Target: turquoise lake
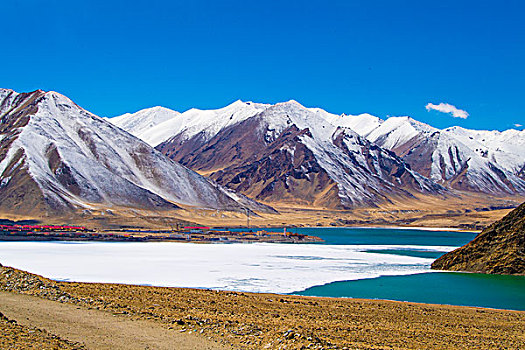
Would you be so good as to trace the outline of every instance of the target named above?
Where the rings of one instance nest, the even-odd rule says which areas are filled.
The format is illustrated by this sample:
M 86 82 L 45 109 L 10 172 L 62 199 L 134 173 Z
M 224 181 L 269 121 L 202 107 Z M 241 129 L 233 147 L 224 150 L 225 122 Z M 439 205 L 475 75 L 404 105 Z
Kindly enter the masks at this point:
M 375 278 L 335 282 L 309 288 L 292 294 L 315 296 L 379 299 L 455 305 L 474 306 L 518 310 L 525 310 L 525 276 L 507 276 L 449 272 L 432 272 L 398 276 L 383 276 Z M 292 228 L 287 231 L 319 236 L 326 241 L 321 244 L 340 245 L 381 245 L 392 246 L 387 249 L 372 249 L 366 251 L 375 253 L 436 259 L 445 253 L 428 249 L 429 246 L 457 247 L 466 244 L 475 237 L 477 233 L 450 231 L 433 231 L 414 229 L 369 228 Z M 403 245 L 418 246 L 407 249 L 394 247 Z M 273 231 L 279 231 L 283 229 L 267 229 Z
M 375 299 L 381 299 L 427 303 L 485 307 L 525 311 L 525 276 L 508 276 L 460 273 L 436 272 L 402 276 L 384 276 L 376 278 L 350 281 L 335 282 L 320 286 L 313 287 L 293 294 L 312 296 L 343 297 Z

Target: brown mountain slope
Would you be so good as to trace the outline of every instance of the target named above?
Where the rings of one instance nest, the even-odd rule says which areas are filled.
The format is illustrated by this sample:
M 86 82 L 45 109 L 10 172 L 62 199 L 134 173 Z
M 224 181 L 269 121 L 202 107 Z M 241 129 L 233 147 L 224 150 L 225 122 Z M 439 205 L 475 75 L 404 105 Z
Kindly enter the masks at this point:
M 303 205 L 312 204 L 323 207 L 341 207 L 337 185 L 319 165 L 312 152 L 298 140 L 309 130 L 300 130 L 293 124 L 270 142 L 253 131 L 264 127 L 260 118 L 251 118 L 234 126 L 229 127 L 221 131 L 208 142 L 201 133 L 188 140 L 184 140 L 183 135 L 179 135 L 156 147 L 169 157 L 197 171 L 210 174 L 211 178 L 221 184 L 258 200 Z M 292 156 L 290 149 L 294 150 Z
M 500 274 L 525 274 L 525 203 L 524 203 L 500 220 L 494 223 L 482 232 L 473 240 L 466 245 L 442 256 L 431 265 L 433 269 L 460 271 L 465 271 Z

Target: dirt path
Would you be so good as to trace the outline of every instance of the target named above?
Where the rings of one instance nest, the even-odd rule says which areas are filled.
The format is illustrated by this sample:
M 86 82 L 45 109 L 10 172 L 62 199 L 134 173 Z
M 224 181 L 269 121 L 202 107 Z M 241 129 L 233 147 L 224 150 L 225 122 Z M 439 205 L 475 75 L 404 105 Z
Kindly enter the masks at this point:
M 0 292 L 0 312 L 24 326 L 40 328 L 70 341 L 82 343 L 88 349 L 225 349 L 229 348 L 197 334 L 182 333 L 177 330 L 168 330 L 154 323 L 143 320 L 132 320 L 122 316 L 114 315 L 108 312 L 83 308 L 68 304 L 43 299 L 31 296 L 7 292 Z

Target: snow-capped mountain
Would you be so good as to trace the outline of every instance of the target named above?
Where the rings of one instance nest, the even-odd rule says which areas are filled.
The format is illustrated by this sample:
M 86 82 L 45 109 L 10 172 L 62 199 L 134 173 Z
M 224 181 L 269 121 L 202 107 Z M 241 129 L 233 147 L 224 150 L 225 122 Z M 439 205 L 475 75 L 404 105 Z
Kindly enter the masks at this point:
M 287 192 L 291 198 L 298 195 L 290 184 L 290 173 L 304 172 L 309 167 L 297 161 L 294 151 L 301 149 L 310 163 L 322 170 L 319 190 L 307 189 L 306 184 L 300 186 L 306 203 L 317 203 L 326 186 L 338 187 L 330 193 L 337 193 L 337 198 L 329 200 L 332 206 L 339 200 L 346 206 L 377 201 L 404 191 L 412 193 L 444 192 L 441 187 L 431 187 L 429 183 L 459 190 L 500 195 L 525 193 L 525 131 L 508 130 L 503 132 L 470 130 L 457 127 L 441 130 L 407 117 L 393 117 L 383 120 L 370 114 L 352 115 L 335 115 L 318 108 L 306 108 L 293 101 L 272 105 L 238 101 L 224 108 L 204 111 L 193 109 L 151 128 L 141 130 L 142 138 L 170 157 L 198 171 L 208 174 L 222 184 L 242 191 L 252 197 L 272 201 L 279 201 Z M 411 175 L 412 184 L 388 176 L 382 171 L 377 171 L 377 163 L 388 159 Z M 288 150 L 291 159 L 277 159 L 284 149 Z M 280 173 L 269 172 L 263 175 L 265 164 Z M 281 183 L 284 189 L 271 190 Z M 275 177 L 289 179 L 275 182 Z M 289 169 L 285 164 L 294 163 Z
M 384 121 L 369 119 L 368 125 L 374 124 L 376 128 L 360 129 L 360 134 L 381 147 L 389 149 L 404 159 L 414 170 L 436 182 L 460 190 L 497 194 L 525 193 L 525 183 L 524 178 L 519 176 L 519 172 L 525 165 L 525 131 L 509 130 L 503 132 L 470 130 L 458 127 L 453 127 L 441 130 L 415 120 L 409 117 L 391 117 Z M 331 121 L 336 124 L 347 125 L 362 122 L 360 116 L 341 116 Z
M 112 118 L 102 118 L 125 130 L 135 136 L 141 138 L 143 137 L 142 133 L 145 131 L 150 129 L 161 123 L 176 117 L 181 113 L 164 107 L 156 106 L 158 107 L 147 108 L 134 113 L 127 113 L 123 115 Z
M 443 131 L 451 135 L 483 157 L 502 167 L 506 170 L 512 173 L 517 173 L 522 169 L 525 164 L 525 130 L 520 131 L 512 129 L 503 131 L 470 130 L 455 126 L 444 130 Z
M 169 159 L 146 143 L 101 118 L 86 111 L 61 94 L 39 90 L 29 93 L 17 93 L 11 90 L 0 89 L 0 205 L 3 210 L 19 214 L 39 212 L 58 213 L 97 206 L 107 207 L 126 207 L 157 210 L 178 208 L 176 204 L 208 208 L 238 210 L 245 206 L 255 209 L 265 209 L 262 205 L 224 189 L 185 167 Z
M 306 108 L 294 101 L 272 105 L 266 105 L 237 101 L 227 107 L 211 111 L 190 110 L 143 133 L 150 138 L 145 138 L 165 154 L 195 170 L 208 174 L 219 183 L 258 200 L 338 208 L 376 204 L 397 197 L 401 198 L 412 197 L 414 193 L 443 194 L 446 190 L 413 171 L 396 155 L 369 142 L 350 129 L 334 125 L 328 121 L 330 114 L 320 109 Z
M 245 102 L 239 100 L 223 108 L 215 110 L 201 110 L 193 108 L 181 114 L 175 118 L 170 119 L 153 127 L 140 131 L 140 138 L 155 147 L 175 135 L 179 135 L 189 139 L 200 133 L 203 138 L 208 139 L 216 134 L 221 130 L 229 126 L 240 122 L 260 112 L 269 107 L 269 105 Z

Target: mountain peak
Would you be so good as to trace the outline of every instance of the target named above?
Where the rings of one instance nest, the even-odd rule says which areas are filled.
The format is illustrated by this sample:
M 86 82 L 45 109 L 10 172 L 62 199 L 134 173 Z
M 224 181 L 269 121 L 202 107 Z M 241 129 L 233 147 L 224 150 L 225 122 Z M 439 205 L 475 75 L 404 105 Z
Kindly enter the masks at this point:
M 225 111 L 242 109 L 249 108 L 265 108 L 270 106 L 271 105 L 261 103 L 257 103 L 252 101 L 243 101 L 239 99 L 235 101 L 224 107 L 220 108 L 214 111 Z M 198 109 L 195 110 L 199 111 Z
M 10 93 L 14 93 L 14 90 L 10 89 L 2 88 L 0 88 L 0 93 L 5 94 Z
M 301 104 L 297 101 L 293 99 L 291 99 L 291 100 L 283 102 L 278 103 L 275 105 L 286 106 L 292 106 L 301 108 L 305 108 L 306 110 L 306 107 Z
M 144 130 L 148 130 L 168 120 L 178 117 L 180 113 L 165 107 L 160 106 L 156 106 L 140 110 L 134 113 L 129 113 L 111 118 L 106 118 L 106 120 L 134 135 L 140 138 Z
M 236 110 L 245 108 L 251 105 L 250 104 L 239 99 L 229 104 L 224 107 L 217 109 L 218 110 Z
M 153 106 L 155 107 L 151 107 L 150 110 L 159 111 L 168 111 L 175 112 L 179 113 L 178 112 L 169 108 L 161 106 Z
M 244 105 L 247 103 L 241 100 L 242 99 L 238 99 L 236 100 L 227 106 L 237 106 Z

